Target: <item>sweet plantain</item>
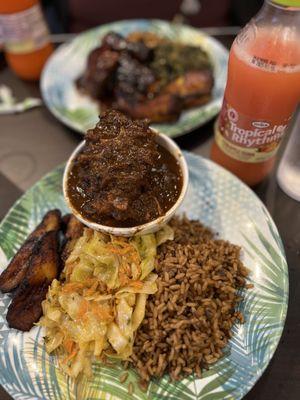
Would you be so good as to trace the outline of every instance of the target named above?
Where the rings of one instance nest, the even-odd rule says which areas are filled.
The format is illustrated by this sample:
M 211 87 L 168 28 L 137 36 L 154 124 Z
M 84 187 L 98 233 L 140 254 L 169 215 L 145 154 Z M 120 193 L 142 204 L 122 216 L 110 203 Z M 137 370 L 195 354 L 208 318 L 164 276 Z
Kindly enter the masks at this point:
M 63 249 L 61 257 L 64 262 L 65 262 L 69 255 L 72 251 L 76 242 L 77 239 L 82 236 L 83 232 L 84 226 L 74 215 L 71 215 L 68 219 L 67 227 L 66 230 L 65 235 L 66 241 L 63 247 Z M 66 216 L 62 219 L 66 220 Z
M 36 228 L 28 237 L 24 243 L 10 262 L 8 266 L 0 276 L 0 290 L 3 292 L 9 292 L 13 290 L 18 287 L 24 278 L 28 269 L 29 265 L 29 261 L 36 245 L 38 241 L 46 232 L 53 231 L 57 232 L 60 228 L 61 222 L 61 214 L 59 210 L 50 210 L 44 217 L 41 222 Z
M 46 298 L 47 290 L 53 279 L 58 277 L 60 270 L 60 264 L 58 248 L 58 232 L 53 230 L 44 234 L 37 242 L 29 259 L 27 272 L 25 277 L 14 296 L 8 310 L 6 318 L 10 327 L 23 331 L 27 331 L 31 329 L 34 323 L 38 321 L 42 314 L 42 308 L 41 303 Z

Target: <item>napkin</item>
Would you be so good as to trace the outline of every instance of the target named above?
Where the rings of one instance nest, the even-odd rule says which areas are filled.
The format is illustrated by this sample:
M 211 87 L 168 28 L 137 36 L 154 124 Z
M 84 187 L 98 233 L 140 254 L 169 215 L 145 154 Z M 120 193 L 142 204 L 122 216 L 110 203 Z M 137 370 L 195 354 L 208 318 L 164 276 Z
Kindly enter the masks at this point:
M 11 90 L 8 86 L 4 85 L 0 85 L 0 114 L 10 114 L 23 112 L 35 107 L 42 105 L 42 100 L 38 98 L 29 97 L 24 99 L 23 101 L 18 102 L 13 95 Z

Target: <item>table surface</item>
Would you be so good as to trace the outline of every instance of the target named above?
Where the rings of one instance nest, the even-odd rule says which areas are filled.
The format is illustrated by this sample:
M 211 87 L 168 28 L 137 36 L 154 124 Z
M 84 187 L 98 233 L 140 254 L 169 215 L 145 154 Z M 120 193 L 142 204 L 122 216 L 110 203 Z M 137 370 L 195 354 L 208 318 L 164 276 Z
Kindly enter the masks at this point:
M 82 138 L 79 134 L 72 131 L 55 119 L 44 106 L 21 114 L 0 116 L 0 221 L 21 194 L 44 175 L 59 164 L 65 161 Z M 255 191 L 267 207 L 275 222 L 281 235 L 285 248 L 289 269 L 290 291 L 288 312 L 284 332 L 277 350 L 271 362 L 262 377 L 251 391 L 245 396 L 245 400 L 292 400 L 300 399 L 300 226 L 300 204 L 290 198 L 278 187 L 274 170 L 269 179 L 256 187 Z M 177 143 L 183 148 L 205 157 L 209 157 L 209 150 L 211 146 L 214 120 L 204 126 L 189 134 L 177 139 Z M 40 96 L 38 84 L 23 82 L 15 77 L 2 61 L 0 68 L 0 84 L 6 83 L 12 89 L 15 96 L 20 99 L 30 96 Z M 218 36 L 225 45 L 230 46 L 234 36 Z M 12 399 L 0 386 L 0 400 Z

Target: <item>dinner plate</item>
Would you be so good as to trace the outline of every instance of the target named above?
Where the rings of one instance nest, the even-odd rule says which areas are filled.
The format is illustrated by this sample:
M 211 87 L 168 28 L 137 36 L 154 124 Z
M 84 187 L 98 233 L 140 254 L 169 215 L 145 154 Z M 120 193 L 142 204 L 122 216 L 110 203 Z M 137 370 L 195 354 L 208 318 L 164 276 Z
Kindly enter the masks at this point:
M 233 329 L 234 334 L 225 356 L 216 363 L 199 379 L 192 375 L 178 382 L 170 382 L 167 375 L 160 379 L 151 381 L 147 393 L 142 392 L 137 385 L 138 377 L 134 369 L 129 370 L 129 377 L 126 385 L 120 383 L 119 379 L 123 371 L 121 365 L 117 364 L 113 368 L 97 363 L 93 364 L 94 377 L 89 380 L 84 379 L 78 384 L 65 376 L 57 366 L 57 360 L 46 353 L 43 341 L 43 329 L 35 326 L 29 333 L 24 333 L 8 328 L 5 317 L 10 298 L 5 294 L 0 294 L 0 382 L 14 399 L 51 400 L 79 399 L 162 400 L 207 400 L 240 399 L 248 392 L 262 374 L 274 353 L 282 333 L 286 316 L 288 296 L 288 271 L 282 243 L 275 225 L 265 207 L 252 191 L 231 174 L 210 161 L 194 155 L 186 153 L 190 176 L 188 193 L 181 209 L 190 218 L 200 220 L 219 233 L 219 236 L 241 246 L 244 264 L 251 270 L 250 280 L 255 288 L 245 291 L 243 300 L 239 307 L 245 316 L 245 324 L 236 324 Z M 31 230 L 35 227 L 47 210 L 55 207 L 64 212 L 68 211 L 63 198 L 62 189 L 63 165 L 50 173 L 24 194 L 11 209 L 0 226 L 0 262 L 2 270 Z M 134 384 L 134 395 L 129 395 L 127 390 L 129 381 Z
M 183 25 L 175 24 L 159 20 L 129 20 L 120 21 L 104 25 L 79 34 L 75 39 L 59 47 L 49 59 L 44 69 L 41 79 L 41 92 L 45 103 L 51 112 L 61 121 L 73 129 L 81 133 L 85 133 L 87 129 L 93 127 L 98 120 L 99 108 L 97 103 L 79 93 L 75 86 L 74 81 L 81 75 L 85 68 L 87 57 L 91 50 L 99 45 L 102 37 L 111 30 L 126 36 L 133 31 L 150 31 L 159 35 L 204 48 L 211 58 L 214 70 L 214 84 L 212 100 L 205 105 L 188 110 L 182 113 L 178 121 L 173 123 L 153 124 L 159 131 L 173 137 L 179 136 L 200 126 L 216 115 L 220 109 L 226 81 L 228 55 L 228 51 L 220 42 L 197 29 Z

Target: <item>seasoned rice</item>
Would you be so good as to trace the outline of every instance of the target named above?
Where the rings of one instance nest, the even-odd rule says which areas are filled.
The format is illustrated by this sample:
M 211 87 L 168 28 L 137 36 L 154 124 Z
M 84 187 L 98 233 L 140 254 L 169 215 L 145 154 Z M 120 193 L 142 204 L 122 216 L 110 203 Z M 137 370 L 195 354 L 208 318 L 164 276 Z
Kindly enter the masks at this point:
M 160 246 L 158 254 L 157 278 L 158 292 L 148 297 L 145 317 L 138 331 L 135 339 L 133 355 L 131 361 L 138 371 L 142 384 L 146 384 L 153 377 L 160 377 L 168 372 L 172 380 L 176 380 L 193 373 L 200 377 L 202 370 L 207 368 L 224 355 L 224 349 L 232 335 L 231 329 L 235 322 L 244 322 L 244 317 L 236 308 L 241 299 L 240 289 L 247 287 L 246 279 L 249 272 L 240 259 L 240 247 L 223 240 L 216 240 L 212 232 L 197 221 L 191 221 L 186 218 L 174 218 L 171 223 L 175 233 L 174 241 L 169 241 Z

